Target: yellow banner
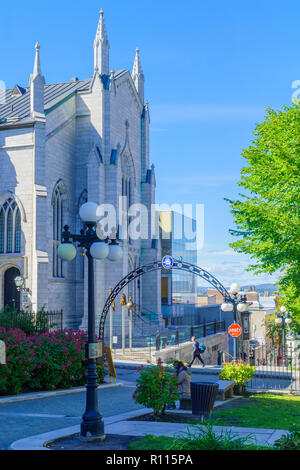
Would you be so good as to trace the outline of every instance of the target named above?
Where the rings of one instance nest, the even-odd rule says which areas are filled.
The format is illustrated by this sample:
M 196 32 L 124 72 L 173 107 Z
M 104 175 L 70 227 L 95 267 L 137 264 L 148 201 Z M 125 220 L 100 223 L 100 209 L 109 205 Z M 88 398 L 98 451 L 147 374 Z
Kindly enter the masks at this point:
M 110 378 L 110 381 L 112 381 L 111 379 L 113 376 L 115 383 L 116 381 L 116 373 L 113 361 L 112 354 L 110 347 L 106 346 L 105 351 L 107 365 L 108 369 L 108 373 Z

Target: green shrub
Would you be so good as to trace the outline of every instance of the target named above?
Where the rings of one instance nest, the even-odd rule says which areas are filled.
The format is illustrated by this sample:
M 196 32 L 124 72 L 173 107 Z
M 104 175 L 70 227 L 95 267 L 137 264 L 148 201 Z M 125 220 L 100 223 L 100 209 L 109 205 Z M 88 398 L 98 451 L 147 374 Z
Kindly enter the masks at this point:
M 34 316 L 31 312 L 23 311 L 19 311 L 15 308 L 11 308 L 5 305 L 5 308 L 0 311 L 0 327 L 8 329 L 10 328 L 14 329 L 17 328 L 21 330 L 27 334 L 32 334 L 35 330 L 35 323 Z
M 243 450 L 247 449 L 247 443 L 254 439 L 250 435 L 245 437 L 240 437 L 231 431 L 227 431 L 216 434 L 213 430 L 211 423 L 208 423 L 205 430 L 199 425 L 195 425 L 182 436 L 178 436 L 172 439 L 171 443 L 166 446 L 166 450 Z
M 220 374 L 220 379 L 225 380 L 233 380 L 235 383 L 245 387 L 249 381 L 253 378 L 256 368 L 255 366 L 250 366 L 250 364 L 245 364 L 243 361 L 239 360 L 236 363 L 233 361 L 229 363 L 222 363 L 222 370 Z
M 97 365 L 96 368 L 97 369 L 98 383 L 103 383 L 104 381 L 104 380 L 106 373 L 105 366 L 103 365 Z
M 140 372 L 140 376 L 137 380 L 137 388 L 133 394 L 133 398 L 136 402 L 145 406 L 145 407 L 152 408 L 155 416 L 156 417 L 165 412 L 166 408 L 179 399 L 178 383 L 178 379 L 172 368 L 168 366 L 163 368 L 162 362 L 159 358 L 157 366 L 153 366 L 144 368 L 143 367 L 139 368 Z
M 277 449 L 282 450 L 300 450 L 300 427 L 298 426 L 292 426 L 289 433 L 284 435 L 274 443 L 274 445 Z
M 49 331 L 49 329 L 53 329 L 58 326 L 55 322 L 49 323 L 49 319 L 47 313 L 44 308 L 40 309 L 38 312 L 34 313 L 30 311 L 20 310 L 7 306 L 0 311 L 0 326 L 7 329 L 12 328 L 21 330 L 27 334 L 30 335 L 34 333 L 45 333 Z

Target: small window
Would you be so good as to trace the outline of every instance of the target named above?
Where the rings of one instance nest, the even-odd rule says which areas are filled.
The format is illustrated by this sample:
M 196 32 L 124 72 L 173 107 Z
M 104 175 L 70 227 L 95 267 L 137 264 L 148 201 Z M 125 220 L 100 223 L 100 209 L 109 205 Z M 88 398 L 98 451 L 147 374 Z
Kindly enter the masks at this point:
M 248 316 L 244 316 L 243 321 L 243 326 L 244 334 L 248 334 L 249 332 L 249 318 Z

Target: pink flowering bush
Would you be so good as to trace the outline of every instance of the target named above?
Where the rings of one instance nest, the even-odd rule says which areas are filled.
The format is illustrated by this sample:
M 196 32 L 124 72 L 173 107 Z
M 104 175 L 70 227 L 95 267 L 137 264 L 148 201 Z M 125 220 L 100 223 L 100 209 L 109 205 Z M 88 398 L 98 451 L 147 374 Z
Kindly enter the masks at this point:
M 26 335 L 21 330 L 0 328 L 0 339 L 4 341 L 6 345 L 6 365 L 0 365 L 0 393 L 17 393 L 28 390 L 46 390 L 60 388 L 66 388 L 76 385 L 80 385 L 85 383 L 86 366 L 85 351 L 85 345 L 87 338 L 85 331 L 62 330 L 51 333 L 46 333 L 39 335 Z
M 145 407 L 152 408 L 155 418 L 158 419 L 159 415 L 164 413 L 167 407 L 174 403 L 174 401 L 179 399 L 178 383 L 178 379 L 172 368 L 169 366 L 164 367 L 161 359 L 159 357 L 157 361 L 157 366 L 153 366 L 145 368 L 141 367 L 137 369 L 140 373 L 140 376 L 137 380 L 137 387 L 132 396 L 136 403 L 144 405 Z
M 16 329 L 10 329 L 0 328 L 0 339 L 4 341 L 6 345 L 6 364 L 4 365 L 0 364 L 0 392 L 6 392 L 19 393 L 24 388 L 24 384 L 28 381 L 34 369 L 34 358 L 32 354 L 31 342 L 30 342 L 28 337 L 23 331 Z

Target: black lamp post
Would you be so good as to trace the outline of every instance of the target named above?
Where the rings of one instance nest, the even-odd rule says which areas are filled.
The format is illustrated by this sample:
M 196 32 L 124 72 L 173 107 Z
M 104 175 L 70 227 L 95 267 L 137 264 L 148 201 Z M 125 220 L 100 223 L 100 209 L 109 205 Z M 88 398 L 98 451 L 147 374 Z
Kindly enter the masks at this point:
M 96 203 L 88 202 L 82 205 L 79 212 L 81 218 L 85 224 L 85 228 L 80 231 L 80 235 L 70 233 L 68 225 L 66 225 L 62 234 L 63 241 L 58 248 L 57 253 L 60 258 L 66 261 L 70 261 L 76 257 L 76 249 L 73 243 L 78 243 L 78 246 L 84 248 L 88 261 L 88 339 L 86 351 L 88 363 L 87 367 L 86 402 L 86 408 L 82 417 L 80 439 L 86 441 L 105 440 L 104 425 L 101 415 L 98 408 L 98 387 L 97 378 L 96 359 L 103 356 L 104 348 L 103 341 L 97 341 L 95 326 L 94 283 L 94 258 L 99 259 L 103 259 L 107 258 L 112 261 L 116 261 L 120 260 L 123 254 L 122 249 L 117 243 L 115 233 L 111 236 L 115 239 L 106 238 L 104 241 L 99 239 L 96 230 L 97 221 L 99 220 L 97 213 L 98 207 Z
M 290 324 L 292 320 L 285 306 L 281 306 L 280 309 L 281 314 L 277 314 L 277 316 L 274 322 L 278 325 L 282 324 L 282 352 L 283 366 L 286 366 L 286 361 L 285 342 L 285 324 L 289 325 Z
M 248 308 L 247 298 L 246 294 L 239 294 L 240 290 L 240 286 L 237 283 L 233 283 L 230 287 L 229 291 L 234 297 L 226 296 L 222 305 L 221 306 L 221 311 L 228 312 L 233 311 L 234 317 L 234 321 L 238 323 L 242 328 L 241 321 L 241 317 L 240 313 L 245 312 Z M 236 361 L 238 355 L 236 344 L 236 338 L 233 338 L 234 342 L 234 361 Z

